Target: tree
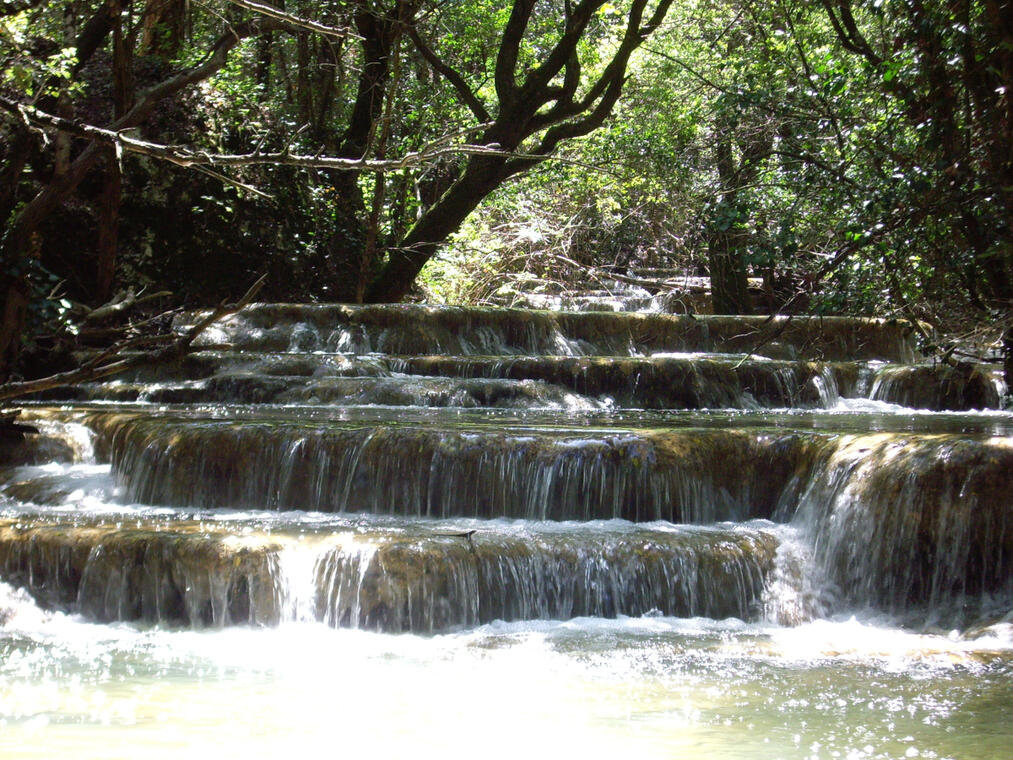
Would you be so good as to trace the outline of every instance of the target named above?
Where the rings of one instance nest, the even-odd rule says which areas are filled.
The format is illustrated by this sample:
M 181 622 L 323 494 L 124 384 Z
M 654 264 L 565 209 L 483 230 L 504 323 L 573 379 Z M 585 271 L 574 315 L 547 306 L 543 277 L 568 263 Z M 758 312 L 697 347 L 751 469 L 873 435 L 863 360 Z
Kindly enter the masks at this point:
M 94 255 L 98 300 L 109 294 L 116 258 L 124 157 L 136 152 L 208 171 L 247 193 L 258 192 L 240 168 L 261 165 L 302 167 L 304 194 L 326 199 L 330 215 L 320 222 L 312 252 L 319 266 L 311 280 L 329 284 L 319 292 L 336 301 L 382 301 L 403 299 L 422 266 L 479 202 L 502 183 L 547 159 L 562 142 L 587 134 L 604 123 L 619 98 L 631 54 L 662 22 L 672 0 L 631 0 L 619 8 L 603 0 L 516 0 L 507 8 L 482 0 L 459 4 L 430 3 L 426 0 L 352 0 L 325 6 L 293 4 L 285 10 L 250 0 L 229 0 L 209 14 L 184 20 L 179 2 L 148 0 L 138 12 L 129 0 L 73 4 L 71 15 L 81 23 L 65 24 L 51 8 L 27 1 L 5 10 L 2 105 L 9 142 L 0 171 L 6 179 L 0 206 L 5 219 L 0 287 L 6 295 L 0 347 L 6 367 L 33 297 L 33 263 L 52 240 L 42 233 L 53 214 L 97 181 L 103 190 L 91 194 L 100 220 Z M 260 141 L 240 154 L 209 150 L 204 133 L 160 142 L 147 128 L 157 110 L 180 99 L 202 81 L 234 95 L 217 116 L 237 135 Z M 251 99 L 275 114 L 257 135 L 243 122 Z M 95 112 L 95 97 L 111 91 L 111 112 Z M 418 117 L 429 102 L 440 106 L 434 124 Z M 428 89 L 412 84 L 407 69 L 430 82 Z M 63 66 L 56 51 L 68 51 Z
M 933 236 L 921 238 L 929 265 L 951 275 L 948 279 L 962 287 L 971 305 L 998 327 L 1004 351 L 1006 380 L 1013 388 L 1013 117 L 1009 100 L 1013 87 L 1013 11 L 1005 0 L 901 0 L 889 3 L 860 3 L 849 0 L 822 0 L 823 8 L 843 47 L 863 64 L 872 86 L 896 106 L 909 127 L 902 139 L 879 144 L 876 159 L 895 166 L 892 187 L 881 198 L 882 217 L 879 223 L 883 227 L 931 230 Z
M 424 265 L 482 200 L 511 177 L 530 169 L 552 154 L 561 142 L 587 134 L 603 124 L 620 96 L 631 53 L 660 25 L 672 0 L 660 0 L 648 14 L 648 0 L 632 0 L 611 53 L 591 70 L 580 49 L 587 35 L 607 35 L 611 4 L 598 0 L 558 4 L 515 0 L 500 32 L 498 45 L 477 70 L 470 83 L 457 62 L 450 62 L 425 40 L 426 28 L 411 34 L 417 50 L 455 91 L 461 103 L 467 106 L 479 131 L 477 143 L 494 147 L 498 153 L 472 155 L 450 170 L 449 187 L 398 239 L 391 239 L 384 247 L 384 257 L 363 294 L 367 302 L 401 301 Z M 431 21 L 433 26 L 443 18 L 435 14 Z M 558 31 L 545 34 L 545 27 Z
M 44 37 L 30 39 L 9 28 L 13 51 L 4 62 L 5 79 L 20 84 L 17 100 L 4 93 L 0 104 L 9 114 L 4 126 L 12 136 L 1 174 L 10 182 L 0 210 L 6 217 L 0 249 L 0 291 L 4 297 L 3 321 L 0 325 L 0 374 L 5 372 L 16 356 L 27 311 L 31 302 L 31 275 L 33 260 L 38 258 L 38 231 L 49 215 L 70 198 L 88 175 L 95 171 L 106 172 L 106 224 L 115 225 L 118 200 L 118 164 L 109 144 L 95 140 L 81 147 L 70 146 L 70 136 L 63 132 L 50 142 L 39 141 L 23 107 L 35 101 L 53 109 L 73 112 L 76 78 L 103 46 L 112 41 L 109 81 L 115 93 L 109 131 L 114 134 L 143 125 L 161 103 L 218 72 L 225 64 L 231 50 L 244 40 L 280 26 L 276 20 L 257 18 L 231 25 L 217 37 L 199 62 L 170 74 L 139 94 L 132 87 L 132 52 L 124 35 L 125 0 L 104 0 L 84 20 L 77 33 L 73 6 L 66 15 L 64 32 L 73 39 L 69 48 Z M 29 198 L 18 198 L 19 180 L 28 162 L 47 150 L 45 176 Z M 109 263 L 100 259 L 115 247 L 115 233 L 99 233 L 99 266 L 107 283 Z M 4 17 L 11 17 L 22 8 L 4 9 Z M 27 27 L 29 19 L 21 16 L 20 26 Z

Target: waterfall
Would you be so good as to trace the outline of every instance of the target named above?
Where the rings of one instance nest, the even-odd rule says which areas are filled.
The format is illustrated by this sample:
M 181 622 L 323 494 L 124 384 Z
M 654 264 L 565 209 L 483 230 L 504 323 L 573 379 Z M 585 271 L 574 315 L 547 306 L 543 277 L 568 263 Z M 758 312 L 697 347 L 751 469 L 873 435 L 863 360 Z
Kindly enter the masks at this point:
M 624 312 L 556 312 L 509 309 L 259 304 L 205 331 L 198 350 L 179 360 L 73 388 L 56 388 L 24 406 L 22 419 L 43 431 L 24 446 L 0 445 L 0 757 L 113 756 L 219 752 L 248 757 L 315 753 L 338 742 L 350 752 L 461 754 L 461 747 L 490 757 L 553 754 L 707 757 L 998 758 L 1008 755 L 1013 677 L 1013 415 L 1000 409 L 993 370 L 914 364 L 910 331 L 904 322 L 839 318 L 744 318 Z M 180 331 L 201 317 L 181 315 Z
M 986 613 L 994 598 L 1009 599 L 1013 590 L 1013 517 L 1010 508 L 1009 475 L 1013 470 L 1013 451 L 1008 438 L 969 439 L 956 436 L 918 437 L 884 433 L 876 436 L 842 436 L 828 458 L 815 471 L 804 488 L 794 519 L 811 538 L 821 569 L 836 581 L 844 598 L 857 605 L 873 605 L 895 614 L 922 607 L 927 621 L 962 626 Z
M 202 336 L 202 349 L 176 364 L 69 391 L 78 405 L 29 409 L 49 435 L 51 457 L 110 464 L 71 485 L 70 470 L 6 469 L 0 477 L 0 568 L 6 581 L 23 585 L 43 604 L 100 621 L 140 621 L 207 628 L 307 622 L 372 630 L 434 632 L 502 621 L 647 615 L 765 620 L 785 625 L 867 608 L 921 625 L 969 626 L 1001 615 L 1013 594 L 1009 424 L 1001 412 L 969 418 L 904 417 L 896 403 L 943 409 L 996 406 L 995 386 L 988 372 L 911 364 L 910 330 L 901 322 L 848 319 L 765 319 L 622 312 L 547 312 L 507 309 L 262 304 L 233 315 Z M 847 411 L 863 393 L 874 410 L 876 414 Z

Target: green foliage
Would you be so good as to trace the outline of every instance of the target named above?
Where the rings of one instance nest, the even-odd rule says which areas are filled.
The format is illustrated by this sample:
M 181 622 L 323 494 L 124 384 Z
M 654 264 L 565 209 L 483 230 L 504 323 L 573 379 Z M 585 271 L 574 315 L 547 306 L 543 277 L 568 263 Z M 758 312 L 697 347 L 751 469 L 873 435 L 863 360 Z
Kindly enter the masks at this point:
M 604 124 L 587 136 L 560 144 L 552 158 L 492 191 L 420 278 L 430 298 L 452 302 L 507 298 L 519 288 L 561 288 L 599 267 L 665 266 L 691 274 L 708 273 L 710 249 L 722 234 L 747 275 L 763 277 L 782 306 L 825 313 L 901 311 L 941 323 L 960 321 L 973 310 L 993 316 L 1008 308 L 1013 175 L 1003 66 L 1009 43 L 998 29 L 996 0 L 941 2 L 762 3 L 757 0 L 688 0 L 672 7 L 666 23 L 630 60 L 621 98 Z M 382 251 L 397 245 L 460 176 L 468 158 L 445 154 L 435 161 L 376 177 L 278 166 L 243 167 L 226 172 L 235 184 L 127 155 L 124 161 L 118 264 L 121 283 L 158 283 L 198 300 L 217 300 L 235 278 L 270 270 L 274 298 L 331 298 L 347 275 L 335 265 L 342 234 Z M 145 138 L 217 152 L 280 151 L 389 158 L 421 151 L 435 143 L 479 141 L 485 125 L 460 91 L 405 32 L 405 24 L 393 27 L 385 81 L 362 146 L 352 139 L 369 52 L 356 36 L 332 37 L 288 29 L 250 37 L 236 47 L 220 70 L 159 109 L 141 130 Z M 87 64 L 79 67 L 74 38 L 94 9 L 77 4 L 71 24 L 53 3 L 0 19 L 0 91 L 20 101 L 42 103 L 83 122 L 109 124 L 116 89 L 111 34 Z M 495 119 L 500 115 L 494 71 L 511 4 L 491 0 L 315 3 L 286 2 L 285 11 L 332 27 L 354 29 L 368 10 L 377 19 L 412 4 L 415 31 Z M 250 17 L 231 3 L 188 6 L 187 31 L 171 55 L 145 50 L 141 8 L 121 17 L 135 93 L 205 59 L 226 28 Z M 87 301 L 94 278 L 89 246 L 97 239 L 102 180 L 94 175 L 41 231 L 39 266 L 60 276 L 72 297 Z M 601 74 L 619 42 L 630 1 L 601 2 L 576 50 L 581 94 Z M 562 2 L 539 0 L 518 52 L 518 77 L 538 66 L 561 36 Z M 8 218 L 49 181 L 58 162 L 82 151 L 76 140 L 62 157 L 53 141 L 37 142 L 2 211 Z M 0 130 L 6 141 L 20 128 L 14 115 L 4 115 Z M 849 10 L 858 38 L 843 33 L 842 9 Z M 544 130 L 528 135 L 519 150 L 536 150 Z M 152 39 L 174 40 L 175 29 L 165 25 Z M 49 284 L 39 269 L 37 289 Z
M 55 95 L 62 89 L 71 85 L 72 73 L 77 60 L 75 46 L 60 47 L 53 43 L 45 45 L 45 55 L 36 55 L 32 49 L 36 42 L 33 38 L 41 30 L 27 11 L 0 19 L 0 87 L 9 88 L 35 98 L 46 95 Z

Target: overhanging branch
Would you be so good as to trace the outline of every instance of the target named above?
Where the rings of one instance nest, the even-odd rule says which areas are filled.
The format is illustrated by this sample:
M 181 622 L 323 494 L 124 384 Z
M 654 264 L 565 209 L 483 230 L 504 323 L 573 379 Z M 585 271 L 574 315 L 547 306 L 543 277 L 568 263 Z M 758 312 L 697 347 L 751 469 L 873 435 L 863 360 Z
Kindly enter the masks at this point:
M 32 106 L 15 102 L 0 95 L 0 107 L 18 116 L 22 122 L 37 128 L 54 129 L 79 137 L 112 145 L 119 151 L 144 155 L 186 168 L 238 167 L 257 165 L 282 165 L 300 168 L 329 169 L 343 171 L 389 172 L 410 169 L 449 155 L 478 155 L 513 156 L 517 154 L 501 150 L 498 146 L 488 146 L 452 143 L 463 133 L 449 134 L 416 152 L 407 153 L 403 157 L 382 160 L 372 159 L 354 159 L 330 156 L 296 154 L 286 150 L 274 152 L 255 151 L 244 154 L 217 154 L 181 146 L 157 143 L 136 138 L 124 130 L 111 130 L 61 118 Z M 480 129 L 482 124 L 468 131 Z
M 251 0 L 227 0 L 232 4 L 245 9 L 285 23 L 287 26 L 302 29 L 329 37 L 342 38 L 358 38 L 359 36 L 351 28 L 330 26 L 318 22 L 288 13 L 278 8 Z

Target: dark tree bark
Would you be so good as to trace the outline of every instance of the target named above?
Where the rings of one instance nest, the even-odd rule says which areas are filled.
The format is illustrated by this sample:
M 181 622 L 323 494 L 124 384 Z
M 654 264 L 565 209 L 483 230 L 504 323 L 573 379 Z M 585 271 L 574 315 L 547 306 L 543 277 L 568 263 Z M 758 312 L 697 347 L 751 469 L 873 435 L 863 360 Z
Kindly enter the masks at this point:
M 115 157 L 110 150 L 105 163 L 105 179 L 98 203 L 98 235 L 95 268 L 95 293 L 97 300 L 104 302 L 112 296 L 119 238 L 119 211 L 121 199 L 122 177 Z
M 186 26 L 187 0 L 148 0 L 144 8 L 141 25 L 142 29 L 140 48 L 141 54 L 171 59 L 178 55 L 184 39 Z
M 712 304 L 714 314 L 751 314 L 753 310 L 748 291 L 748 275 L 744 258 L 745 236 L 740 230 L 712 230 L 708 236 L 708 259 L 710 272 Z
M 363 53 L 363 64 L 357 87 L 356 97 L 348 124 L 340 139 L 337 154 L 341 158 L 359 159 L 367 155 L 383 109 L 394 50 L 418 9 L 419 0 L 395 0 L 386 11 L 376 13 L 367 2 L 361 2 L 355 15 L 356 31 L 360 36 Z M 334 191 L 334 227 L 327 245 L 327 273 L 330 280 L 330 297 L 341 302 L 362 302 L 374 262 L 367 260 L 369 231 L 367 211 L 359 181 L 360 172 L 334 171 L 328 176 Z
M 719 199 L 709 221 L 707 239 L 713 308 L 715 314 L 751 314 L 753 309 L 748 290 L 747 254 L 750 237 L 744 226 L 746 211 L 740 208 L 740 192 L 755 181 L 763 164 L 772 151 L 774 131 L 769 124 L 749 124 L 744 135 L 738 134 L 743 128 L 735 119 L 719 119 L 715 148 L 715 163 L 718 175 Z M 733 142 L 737 137 L 740 157 L 736 160 Z
M 745 258 L 747 239 L 745 232 L 741 228 L 737 199 L 740 183 L 738 169 L 735 165 L 730 134 L 726 131 L 718 136 L 715 148 L 715 155 L 721 196 L 709 222 L 707 241 L 713 311 L 717 314 L 750 314 L 752 310 L 748 295 L 748 284 Z
M 365 301 L 372 303 L 398 302 L 406 296 L 422 267 L 435 254 L 446 239 L 455 232 L 479 203 L 504 181 L 505 162 L 495 159 L 472 161 L 468 169 L 454 184 L 407 233 L 396 248 L 387 249 L 388 258 L 381 275 L 376 278 L 365 295 Z

